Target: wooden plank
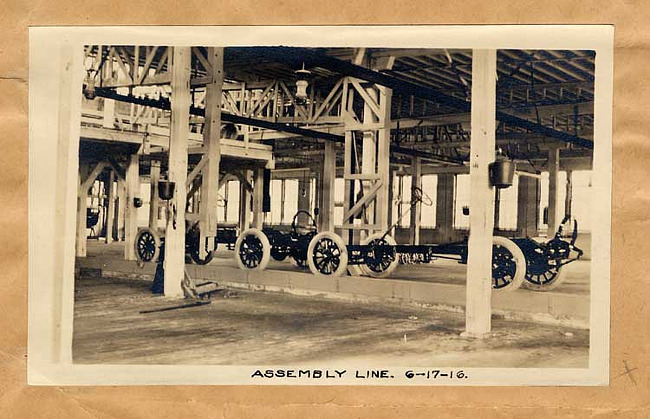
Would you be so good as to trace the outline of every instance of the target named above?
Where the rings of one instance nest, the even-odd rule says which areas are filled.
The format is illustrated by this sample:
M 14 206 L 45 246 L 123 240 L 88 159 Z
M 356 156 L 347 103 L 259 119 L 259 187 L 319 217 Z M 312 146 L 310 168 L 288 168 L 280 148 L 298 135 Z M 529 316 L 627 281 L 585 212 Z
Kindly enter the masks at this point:
M 466 306 L 466 335 L 474 337 L 483 337 L 491 331 L 492 254 L 492 243 L 494 224 L 494 191 L 489 182 L 488 165 L 495 160 L 496 102 L 496 50 L 474 50 L 473 52 L 472 68 L 471 137 L 470 170 L 470 231 L 468 247 L 467 285 Z
M 154 57 L 157 52 L 158 48 L 158 46 L 154 46 L 151 51 L 147 54 L 146 60 L 142 72 L 138 78 L 137 79 L 136 84 L 141 84 L 146 77 L 147 77 Z
M 344 217 L 344 221 L 356 216 L 360 212 L 364 205 L 366 205 L 376 198 L 376 192 L 380 189 L 382 185 L 382 181 L 380 180 L 375 182 L 366 194 L 353 205 L 350 209 L 345 212 Z
M 185 207 L 187 195 L 186 179 L 187 175 L 189 109 L 191 101 L 189 88 L 191 65 L 191 51 L 189 47 L 171 47 L 172 62 L 171 71 L 172 75 L 171 116 L 171 133 L 169 155 L 169 180 L 175 183 L 174 196 L 169 202 L 171 213 L 167 221 L 167 226 L 165 235 L 164 290 L 165 296 L 183 296 L 181 284 L 184 277 L 185 251 Z

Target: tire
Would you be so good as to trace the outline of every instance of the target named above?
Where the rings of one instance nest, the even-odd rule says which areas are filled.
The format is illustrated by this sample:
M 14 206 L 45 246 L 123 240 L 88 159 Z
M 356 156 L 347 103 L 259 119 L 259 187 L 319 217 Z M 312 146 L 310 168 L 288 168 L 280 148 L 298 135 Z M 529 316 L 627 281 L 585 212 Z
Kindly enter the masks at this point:
M 134 245 L 134 249 L 137 260 L 142 263 L 151 261 L 156 262 L 158 258 L 160 250 L 160 238 L 158 234 L 149 228 L 141 228 L 138 232 L 135 238 Z
M 347 271 L 348 257 L 347 247 L 341 238 L 333 232 L 322 232 L 313 237 L 309 244 L 307 254 L 307 262 L 310 270 L 314 275 L 323 277 L 340 276 Z
M 526 260 L 524 255 L 520 248 L 512 241 L 504 237 L 493 236 L 493 251 L 492 274 L 493 289 L 496 291 L 512 291 L 518 289 L 522 284 L 524 280 L 526 271 Z
M 267 266 L 270 260 L 270 253 L 271 245 L 266 235 L 260 229 L 251 228 L 243 232 L 237 239 L 235 246 L 235 258 L 240 268 L 250 270 L 264 270 Z
M 395 253 L 392 261 L 382 270 L 380 271 L 372 269 L 366 264 L 360 265 L 362 270 L 366 275 L 378 278 L 382 278 L 390 276 L 392 274 L 399 264 L 399 259 Z M 380 243 L 380 239 L 382 239 L 383 233 L 376 233 L 365 238 L 361 243 L 362 245 L 381 244 L 395 246 L 396 242 L 392 236 L 387 235 L 381 240 L 385 243 Z
M 216 247 L 213 251 L 208 252 L 205 259 L 201 259 L 199 254 L 198 249 L 192 248 L 190 251 L 190 256 L 193 262 L 198 265 L 204 265 L 209 264 L 212 260 L 216 251 Z
M 563 282 L 564 277 L 564 273 L 562 267 L 558 267 L 556 271 L 550 270 L 543 274 L 545 278 L 543 283 L 539 275 L 534 275 L 527 271 L 525 276 L 525 280 L 523 284 L 524 287 L 531 290 L 545 292 L 550 291 L 554 289 Z M 550 276 L 550 278 L 546 278 L 547 272 Z

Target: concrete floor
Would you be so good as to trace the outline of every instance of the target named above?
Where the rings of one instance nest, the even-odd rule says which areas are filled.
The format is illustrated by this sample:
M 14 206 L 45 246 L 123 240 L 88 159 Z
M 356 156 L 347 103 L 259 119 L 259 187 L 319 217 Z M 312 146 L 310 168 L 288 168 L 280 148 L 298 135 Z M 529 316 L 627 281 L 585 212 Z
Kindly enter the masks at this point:
M 214 295 L 211 305 L 155 313 L 139 314 L 143 310 L 165 307 L 185 302 L 154 296 L 149 293 L 150 281 L 87 276 L 77 279 L 75 293 L 73 356 L 75 363 L 130 364 L 291 365 L 335 365 L 353 362 L 357 365 L 498 367 L 588 367 L 588 331 L 557 326 L 550 326 L 493 319 L 493 336 L 482 341 L 460 337 L 464 324 L 464 314 L 405 305 L 389 304 L 366 304 L 284 294 L 242 291 L 228 291 Z

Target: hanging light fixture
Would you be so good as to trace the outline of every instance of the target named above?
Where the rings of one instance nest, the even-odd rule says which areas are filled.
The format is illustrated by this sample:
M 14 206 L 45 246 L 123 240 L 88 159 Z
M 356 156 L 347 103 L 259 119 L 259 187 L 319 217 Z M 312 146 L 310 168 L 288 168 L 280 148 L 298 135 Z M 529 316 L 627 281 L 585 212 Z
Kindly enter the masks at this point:
M 311 72 L 305 69 L 304 62 L 301 70 L 295 70 L 295 75 L 297 79 L 296 84 L 297 88 L 296 95 L 296 100 L 297 104 L 303 104 L 307 102 L 308 97 L 307 92 L 307 88 L 309 84 L 309 80 L 311 76 Z

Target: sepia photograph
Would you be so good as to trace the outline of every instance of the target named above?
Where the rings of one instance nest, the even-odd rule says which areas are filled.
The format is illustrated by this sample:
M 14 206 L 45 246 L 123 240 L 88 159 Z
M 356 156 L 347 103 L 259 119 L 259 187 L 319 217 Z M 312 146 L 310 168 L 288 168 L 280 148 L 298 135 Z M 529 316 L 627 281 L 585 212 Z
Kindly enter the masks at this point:
M 487 26 L 34 28 L 30 29 L 29 378 L 31 384 L 236 384 L 381 385 L 608 385 L 609 276 L 611 225 L 612 27 L 602 26 L 504 26 Z

